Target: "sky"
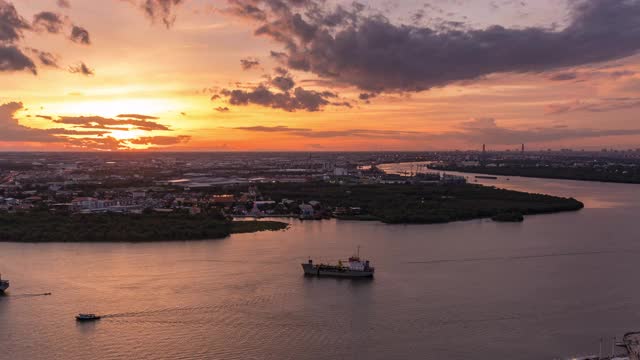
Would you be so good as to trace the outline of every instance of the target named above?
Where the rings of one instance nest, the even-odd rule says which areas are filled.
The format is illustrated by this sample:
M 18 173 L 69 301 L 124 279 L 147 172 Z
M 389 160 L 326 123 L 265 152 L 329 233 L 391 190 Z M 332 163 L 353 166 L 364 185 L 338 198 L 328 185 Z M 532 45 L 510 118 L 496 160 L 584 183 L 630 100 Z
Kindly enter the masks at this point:
M 640 148 L 640 0 L 399 0 L 393 1 L 267 0 L 0 0 L 0 151 L 160 151 L 375 151 L 479 149 L 484 145 L 495 150 L 516 149 L 524 142 L 528 149 L 568 148 L 594 150 Z

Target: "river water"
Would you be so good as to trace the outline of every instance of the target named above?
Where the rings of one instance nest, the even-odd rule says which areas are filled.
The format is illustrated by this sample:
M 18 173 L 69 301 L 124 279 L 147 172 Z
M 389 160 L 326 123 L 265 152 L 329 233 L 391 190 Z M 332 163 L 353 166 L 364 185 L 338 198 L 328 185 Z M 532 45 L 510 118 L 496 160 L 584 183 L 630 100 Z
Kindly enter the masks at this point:
M 441 359 L 554 359 L 579 354 L 597 353 L 599 338 L 605 337 L 605 349 L 610 349 L 610 338 L 640 328 L 640 288 L 635 283 L 640 253 L 639 231 L 640 186 L 526 178 L 502 178 L 478 182 L 513 189 L 576 197 L 587 205 L 579 212 L 532 216 L 517 224 L 481 220 L 435 225 L 386 225 L 373 222 L 327 221 L 293 222 L 289 231 L 235 235 L 223 240 L 128 244 L 34 244 L 0 243 L 0 272 L 12 281 L 9 293 L 0 298 L 0 359 Z M 374 281 L 304 278 L 300 264 L 309 256 L 326 261 L 348 257 L 359 244 L 363 255 L 378 268 Z M 96 323 L 75 323 L 74 314 L 91 311 L 106 316 Z M 401 170 L 404 165 L 387 165 L 387 170 Z

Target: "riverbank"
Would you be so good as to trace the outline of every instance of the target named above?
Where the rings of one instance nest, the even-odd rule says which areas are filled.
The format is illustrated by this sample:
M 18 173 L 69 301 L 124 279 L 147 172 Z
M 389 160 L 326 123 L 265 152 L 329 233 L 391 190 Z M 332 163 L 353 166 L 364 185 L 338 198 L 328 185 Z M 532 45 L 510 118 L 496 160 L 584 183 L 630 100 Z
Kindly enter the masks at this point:
M 53 214 L 45 212 L 36 212 L 32 213 L 0 214 L 0 241 L 5 242 L 142 242 L 184 240 L 196 240 L 224 238 L 232 234 L 284 230 L 290 225 L 286 223 L 274 221 L 233 221 L 205 215 L 171 214 L 80 214 Z

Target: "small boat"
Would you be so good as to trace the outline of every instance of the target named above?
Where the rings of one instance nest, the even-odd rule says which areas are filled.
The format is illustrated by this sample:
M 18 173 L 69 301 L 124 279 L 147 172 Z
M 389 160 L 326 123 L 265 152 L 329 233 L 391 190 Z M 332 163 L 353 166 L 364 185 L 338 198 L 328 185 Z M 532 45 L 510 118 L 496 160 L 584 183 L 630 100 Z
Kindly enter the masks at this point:
M 93 314 L 83 314 L 81 313 L 76 316 L 76 320 L 79 321 L 92 321 L 99 320 L 101 317 L 99 315 Z
M 2 280 L 2 277 L 0 273 L 0 293 L 2 293 L 6 290 L 8 289 L 10 284 L 8 280 Z

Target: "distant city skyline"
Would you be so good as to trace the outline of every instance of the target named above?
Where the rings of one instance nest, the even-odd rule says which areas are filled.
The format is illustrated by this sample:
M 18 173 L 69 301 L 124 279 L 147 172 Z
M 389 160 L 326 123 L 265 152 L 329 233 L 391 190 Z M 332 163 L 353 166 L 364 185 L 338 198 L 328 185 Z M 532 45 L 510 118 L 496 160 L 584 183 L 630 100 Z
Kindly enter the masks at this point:
M 640 145 L 640 127 L 637 117 L 640 101 L 640 0 L 571 0 L 489 0 L 369 2 L 302 0 L 61 0 L 24 1 L 0 0 L 0 151 L 156 150 L 171 151 L 363 151 L 482 150 L 520 150 L 523 142 L 528 150 L 565 149 L 599 151 L 603 149 L 636 150 Z

